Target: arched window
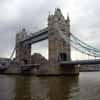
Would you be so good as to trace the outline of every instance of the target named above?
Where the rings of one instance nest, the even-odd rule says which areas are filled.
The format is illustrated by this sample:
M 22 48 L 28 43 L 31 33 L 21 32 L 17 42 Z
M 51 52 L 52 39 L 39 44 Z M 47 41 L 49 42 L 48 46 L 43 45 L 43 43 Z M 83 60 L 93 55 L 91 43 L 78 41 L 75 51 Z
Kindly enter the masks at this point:
M 66 61 L 67 59 L 67 54 L 65 53 L 60 53 L 60 60 L 62 61 Z

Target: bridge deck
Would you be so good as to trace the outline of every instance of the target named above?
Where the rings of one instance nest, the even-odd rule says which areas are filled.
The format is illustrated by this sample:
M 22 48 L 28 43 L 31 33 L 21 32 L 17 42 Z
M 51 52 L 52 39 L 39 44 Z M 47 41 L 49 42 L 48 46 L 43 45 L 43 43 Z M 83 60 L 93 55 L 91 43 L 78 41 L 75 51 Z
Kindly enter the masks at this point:
M 69 65 L 85 65 L 89 64 L 87 65 L 96 64 L 100 64 L 100 59 L 96 60 L 85 60 L 73 61 L 61 61 L 60 64 L 62 65 L 66 65 L 64 64 Z
M 34 69 L 32 68 L 37 68 L 41 65 L 37 64 L 29 64 L 25 65 L 21 65 L 21 69 L 22 71 L 27 70 Z

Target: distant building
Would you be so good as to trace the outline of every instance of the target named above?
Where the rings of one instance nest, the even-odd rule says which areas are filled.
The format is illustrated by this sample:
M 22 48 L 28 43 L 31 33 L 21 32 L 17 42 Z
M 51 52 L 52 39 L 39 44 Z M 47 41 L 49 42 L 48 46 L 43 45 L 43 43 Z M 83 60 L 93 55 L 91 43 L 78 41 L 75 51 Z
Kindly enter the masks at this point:
M 34 64 L 43 64 L 47 62 L 47 59 L 44 57 L 39 53 L 34 53 L 31 57 L 31 63 Z
M 4 65 L 12 63 L 10 62 L 12 61 L 8 58 L 0 58 L 0 64 Z

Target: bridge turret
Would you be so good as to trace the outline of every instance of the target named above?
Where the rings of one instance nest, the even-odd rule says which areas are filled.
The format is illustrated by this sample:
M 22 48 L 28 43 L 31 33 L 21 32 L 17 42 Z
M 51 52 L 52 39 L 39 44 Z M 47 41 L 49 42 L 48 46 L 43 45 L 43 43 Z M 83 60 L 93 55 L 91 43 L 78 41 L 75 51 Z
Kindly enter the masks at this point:
M 49 60 L 57 61 L 62 60 L 70 60 L 70 45 L 68 44 L 66 44 L 65 40 L 62 38 L 61 33 L 62 35 L 64 34 L 69 37 L 70 29 L 70 24 L 68 26 L 68 22 L 70 23 L 70 21 L 71 20 L 67 19 L 67 24 L 66 21 L 63 15 L 62 14 L 60 9 L 58 7 L 56 10 L 55 8 L 55 11 L 54 15 L 49 15 L 48 20 L 48 35 L 49 39 L 48 37 L 49 43 Z
M 21 31 L 16 34 L 16 42 L 19 42 L 27 38 L 28 37 L 28 33 L 27 33 L 25 28 L 24 27 Z
M 28 33 L 27 33 L 25 28 L 24 27 L 21 31 L 16 34 L 16 62 L 20 64 L 24 63 L 28 64 L 31 63 L 31 46 L 32 45 L 28 44 L 21 43 L 21 41 L 27 38 L 28 38 Z
M 67 27 L 67 33 L 70 33 L 70 21 L 69 14 L 67 14 L 67 19 L 65 20 Z

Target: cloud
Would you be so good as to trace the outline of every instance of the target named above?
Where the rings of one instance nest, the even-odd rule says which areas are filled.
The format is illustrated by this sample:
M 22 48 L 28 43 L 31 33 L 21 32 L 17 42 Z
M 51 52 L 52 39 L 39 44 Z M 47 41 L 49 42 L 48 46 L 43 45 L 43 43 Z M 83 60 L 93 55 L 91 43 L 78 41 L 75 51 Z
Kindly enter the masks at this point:
M 25 27 L 26 28 L 28 32 L 32 32 L 33 33 L 47 26 L 47 19 L 49 11 L 52 13 L 53 13 L 55 8 L 58 7 L 60 7 L 66 19 L 67 15 L 67 13 L 68 11 L 70 16 L 71 22 L 71 32 L 82 40 L 89 44 L 94 46 L 95 47 L 100 47 L 100 41 L 99 37 L 100 29 L 100 16 L 99 12 L 100 6 L 100 1 L 98 0 L 83 0 L 85 1 L 79 0 L 41 0 L 35 1 L 37 0 L 0 0 L 0 40 L 0 56 L 3 57 L 9 57 L 13 48 L 14 48 L 15 42 L 15 38 L 16 32 L 20 31 L 21 29 L 21 28 Z M 43 42 L 41 45 L 41 43 L 37 46 L 41 53 L 41 48 L 46 48 L 47 50 L 47 42 Z

